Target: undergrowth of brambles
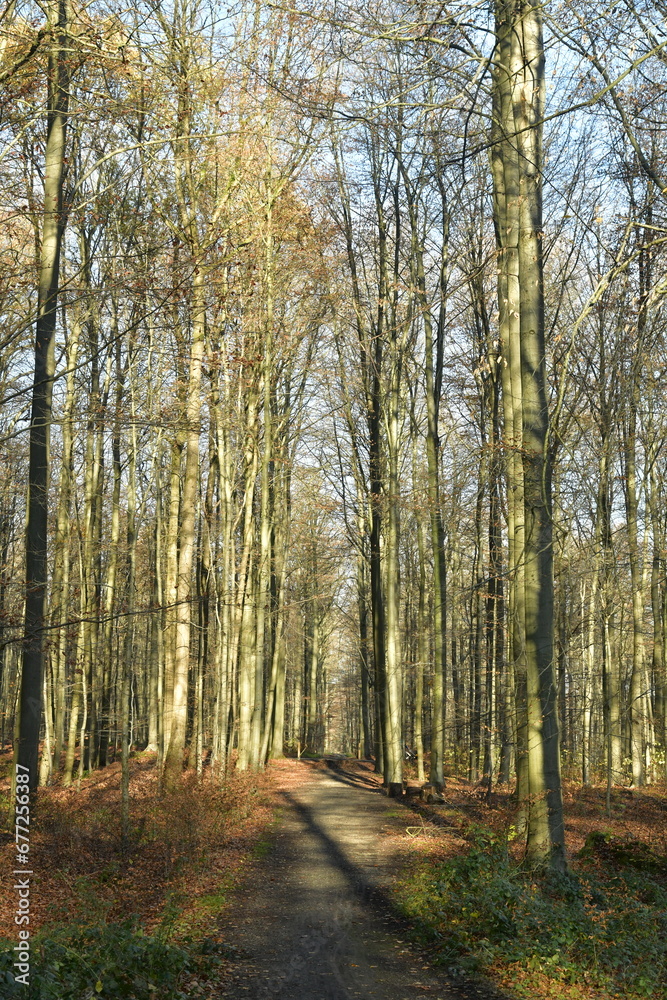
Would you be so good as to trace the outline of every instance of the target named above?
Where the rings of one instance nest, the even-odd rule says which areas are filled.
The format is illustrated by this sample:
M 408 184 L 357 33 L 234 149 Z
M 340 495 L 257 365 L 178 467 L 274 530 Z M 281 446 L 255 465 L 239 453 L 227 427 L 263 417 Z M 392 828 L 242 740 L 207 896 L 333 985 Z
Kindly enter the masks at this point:
M 420 858 L 400 886 L 397 898 L 419 941 L 428 946 L 436 960 L 453 971 L 482 973 L 519 998 L 557 998 L 561 1000 L 600 997 L 667 999 L 667 859 L 635 839 L 617 838 L 608 833 L 590 836 L 566 875 L 529 872 L 508 851 L 508 835 L 473 823 L 466 829 L 467 850 L 445 859 Z
M 40 790 L 30 844 L 35 871 L 32 887 L 30 986 L 14 982 L 13 949 L 16 939 L 10 879 L 0 891 L 0 1000 L 127 1000 L 179 1000 L 211 994 L 224 979 L 226 949 L 217 921 L 227 905 L 232 888 L 252 859 L 254 845 L 265 835 L 273 819 L 275 803 L 266 776 L 233 773 L 223 779 L 210 774 L 185 773 L 180 783 L 168 792 L 159 787 L 154 755 L 142 754 L 132 760 L 130 831 L 128 844 L 122 845 L 120 826 L 120 772 L 116 764 L 85 777 L 80 789 L 55 786 Z M 12 843 L 6 843 L 1 850 L 6 871 L 12 870 Z
M 145 935 L 133 920 L 120 923 L 89 925 L 70 924 L 42 930 L 34 943 L 29 986 L 14 982 L 12 971 L 12 957 L 9 951 L 0 960 L 0 996 L 4 998 L 25 998 L 31 1000 L 81 1000 L 95 996 L 118 998 L 122 1000 L 146 1000 L 161 996 L 168 1000 L 182 1000 L 186 995 L 179 986 L 193 967 L 191 956 L 186 951 L 156 935 Z

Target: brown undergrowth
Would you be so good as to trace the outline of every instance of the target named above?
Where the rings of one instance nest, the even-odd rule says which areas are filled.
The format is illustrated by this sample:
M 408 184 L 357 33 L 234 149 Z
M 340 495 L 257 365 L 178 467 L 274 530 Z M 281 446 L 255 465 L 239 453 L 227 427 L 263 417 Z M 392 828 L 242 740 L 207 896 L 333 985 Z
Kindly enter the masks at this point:
M 257 843 L 271 823 L 275 802 L 272 781 L 264 774 L 230 774 L 222 783 L 206 772 L 200 776 L 188 771 L 177 789 L 167 793 L 158 788 L 155 754 L 143 753 L 131 760 L 130 836 L 126 849 L 122 848 L 120 825 L 120 765 L 116 763 L 85 777 L 80 786 L 65 788 L 57 784 L 39 791 L 35 820 L 30 833 L 30 856 L 34 872 L 31 897 L 31 928 L 34 932 L 51 923 L 68 920 L 112 922 L 135 914 L 148 932 L 163 920 L 173 920 L 176 909 L 180 925 L 196 918 L 187 901 L 220 892 L 238 877 Z M 9 752 L 3 753 L 1 793 L 5 794 L 5 833 L 0 860 L 5 871 L 13 871 L 15 850 L 8 831 Z M 5 878 L 0 887 L 0 936 L 11 937 L 14 932 L 12 886 Z
M 416 777 L 409 777 L 407 798 L 390 811 L 383 838 L 388 852 L 401 860 L 402 874 L 395 898 L 435 960 L 485 974 L 514 997 L 585 999 L 657 995 L 654 987 L 627 986 L 622 966 L 604 968 L 588 961 L 582 951 L 598 948 L 622 917 L 628 968 L 641 960 L 642 942 L 627 929 L 633 918 L 632 905 L 654 907 L 638 925 L 638 935 L 653 918 L 662 921 L 661 893 L 667 886 L 667 789 L 613 789 L 611 817 L 606 815 L 604 788 L 565 784 L 567 847 L 575 883 L 550 888 L 542 898 L 538 883 L 521 870 L 522 846 L 513 833 L 514 814 L 510 789 L 494 789 L 489 797 L 483 787 L 449 776 L 442 806 L 419 803 Z M 324 760 L 276 760 L 264 774 L 231 774 L 223 781 L 186 772 L 178 789 L 167 794 L 158 787 L 155 756 L 144 752 L 131 759 L 131 818 L 129 843 L 124 851 L 120 839 L 120 769 L 117 763 L 85 777 L 79 788 L 55 785 L 39 792 L 35 822 L 31 827 L 31 933 L 90 926 L 114 927 L 133 916 L 139 932 L 207 956 L 206 961 L 172 956 L 176 966 L 183 960 L 183 971 L 175 973 L 166 996 L 212 997 L 225 975 L 225 946 L 217 921 L 263 848 L 280 807 L 281 792 L 293 790 L 330 765 Z M 0 794 L 4 809 L 0 857 L 5 873 L 13 872 L 15 849 L 9 827 L 9 753 L 0 754 Z M 353 783 L 371 790 L 382 784 L 370 761 L 337 760 L 334 767 L 348 773 Z M 11 941 L 15 935 L 12 879 L 0 881 L 0 938 Z M 507 957 L 494 939 L 499 914 L 513 912 Z M 134 979 L 125 992 L 103 984 L 99 996 L 139 996 Z M 560 912 L 559 944 L 539 928 Z M 637 895 L 624 917 L 619 908 L 623 892 Z M 660 941 L 647 939 L 661 962 Z M 137 939 L 125 936 L 120 943 L 133 950 Z M 155 997 L 155 988 L 146 979 L 146 996 Z
M 403 873 L 396 888 L 396 901 L 435 960 L 455 972 L 483 974 L 511 997 L 539 1000 L 610 1000 L 614 998 L 667 998 L 667 788 L 661 786 L 642 789 L 614 788 L 611 815 L 607 815 L 604 786 L 581 787 L 567 782 L 564 789 L 569 875 L 547 877 L 524 867 L 523 845 L 514 828 L 515 817 L 510 790 L 495 790 L 487 797 L 486 788 L 448 776 L 443 805 L 425 805 L 410 795 L 408 818 L 403 835 L 393 832 L 393 848 L 402 860 Z
M 39 791 L 30 831 L 30 861 L 33 872 L 30 889 L 30 929 L 35 967 L 30 996 L 41 998 L 83 997 L 194 998 L 213 995 L 225 978 L 226 946 L 217 922 L 269 831 L 278 805 L 278 785 L 268 774 L 231 773 L 221 781 L 207 770 L 201 775 L 186 771 L 178 787 L 166 793 L 159 785 L 155 753 L 139 753 L 131 759 L 130 835 L 124 846 L 120 837 L 120 766 L 117 762 L 86 776 L 78 787 L 65 788 L 57 783 Z M 10 752 L 1 755 L 2 836 L 0 862 L 7 874 L 16 868 L 9 802 Z M 0 941 L 13 942 L 17 939 L 13 878 L 0 880 Z M 0 997 L 12 997 L 23 988 L 12 985 L 9 969 L 0 968 Z
M 499 836 L 510 835 L 508 850 L 516 862 L 521 859 L 523 849 L 520 842 L 512 839 L 511 831 L 515 816 L 513 787 L 494 786 L 489 796 L 486 786 L 452 775 L 447 775 L 443 805 L 428 805 L 420 802 L 418 794 L 420 786 L 411 768 L 407 767 L 407 793 L 403 800 L 415 814 L 415 822 L 404 843 L 450 856 L 465 847 L 467 840 L 461 835 L 472 825 L 483 825 Z M 617 786 L 612 790 L 611 815 L 607 816 L 604 785 L 583 786 L 571 781 L 563 784 L 567 852 L 571 862 L 584 847 L 588 838 L 599 831 L 618 839 L 641 842 L 659 855 L 667 856 L 667 788 L 664 784 L 638 789 Z M 381 787 L 382 777 L 374 772 L 372 762 L 348 760 L 340 763 L 341 769 L 354 773 L 363 772 L 365 779 Z M 422 836 L 417 838 L 416 831 L 421 828 Z M 434 836 L 439 829 L 443 836 Z

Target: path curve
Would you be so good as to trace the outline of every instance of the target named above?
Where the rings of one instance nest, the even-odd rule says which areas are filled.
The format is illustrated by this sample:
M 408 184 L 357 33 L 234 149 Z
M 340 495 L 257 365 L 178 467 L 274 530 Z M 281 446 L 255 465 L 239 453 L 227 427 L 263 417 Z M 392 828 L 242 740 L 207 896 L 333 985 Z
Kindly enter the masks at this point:
M 481 984 L 452 985 L 443 974 L 432 970 L 405 940 L 404 928 L 391 913 L 393 865 L 381 832 L 396 821 L 396 811 L 402 807 L 379 792 L 376 783 L 360 774 L 341 773 L 335 770 L 308 772 L 305 784 L 292 791 L 284 791 L 280 821 L 268 851 L 241 890 L 222 928 L 232 956 L 229 982 L 222 996 L 231 1000 L 351 1000 L 414 1000 L 415 996 L 445 1000 L 474 1000 L 496 996 Z

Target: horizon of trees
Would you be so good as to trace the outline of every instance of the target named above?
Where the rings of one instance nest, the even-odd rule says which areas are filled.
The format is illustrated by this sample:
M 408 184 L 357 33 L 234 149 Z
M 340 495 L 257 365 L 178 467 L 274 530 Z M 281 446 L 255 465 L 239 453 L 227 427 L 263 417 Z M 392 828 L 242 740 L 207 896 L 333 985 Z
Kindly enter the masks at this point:
M 122 760 L 126 825 L 131 747 L 155 749 L 166 781 L 175 781 L 182 767 L 255 769 L 286 752 L 340 751 L 374 757 L 390 794 L 402 794 L 406 746 L 416 755 L 419 778 L 441 788 L 452 771 L 488 785 L 517 778 L 518 821 L 532 862 L 564 868 L 561 774 L 572 781 L 639 785 L 667 776 L 667 640 L 665 392 L 666 11 L 661 3 L 558 4 L 497 0 L 494 5 L 411 3 L 317 8 L 241 2 L 226 9 L 198 0 L 133 6 L 49 0 L 7 5 L 0 18 L 1 335 L 0 340 L 0 737 L 30 769 L 33 787 Z

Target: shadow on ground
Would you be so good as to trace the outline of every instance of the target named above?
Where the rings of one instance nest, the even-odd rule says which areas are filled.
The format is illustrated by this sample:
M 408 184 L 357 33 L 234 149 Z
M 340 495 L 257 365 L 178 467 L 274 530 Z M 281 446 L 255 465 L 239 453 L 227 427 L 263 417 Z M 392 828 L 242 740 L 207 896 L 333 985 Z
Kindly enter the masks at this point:
M 329 770 L 316 772 L 308 784 L 292 792 L 284 792 L 280 823 L 269 852 L 258 864 L 239 894 L 238 903 L 224 924 L 224 934 L 234 955 L 226 997 L 287 1000 L 414 1000 L 414 996 L 425 995 L 442 1000 L 488 1000 L 502 996 L 482 983 L 454 981 L 428 965 L 423 956 L 407 942 L 407 927 L 392 901 L 396 860 L 388 850 L 382 833 L 395 815 L 396 803 L 377 793 L 377 784 L 358 775 Z

